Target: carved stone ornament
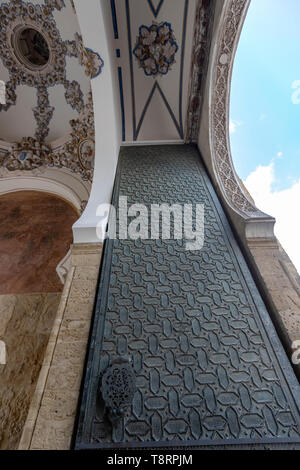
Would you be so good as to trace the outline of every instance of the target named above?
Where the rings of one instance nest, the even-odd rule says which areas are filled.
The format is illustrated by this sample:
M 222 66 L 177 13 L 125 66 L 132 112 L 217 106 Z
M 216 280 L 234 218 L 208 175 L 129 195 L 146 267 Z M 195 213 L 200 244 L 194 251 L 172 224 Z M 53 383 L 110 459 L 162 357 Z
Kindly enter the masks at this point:
M 186 125 L 185 138 L 186 143 L 197 142 L 199 133 L 201 111 L 205 86 L 205 82 L 211 42 L 211 31 L 213 24 L 215 4 L 215 0 L 205 1 L 207 0 L 197 0 L 194 27 L 192 58 L 189 88 L 189 94 Z
M 136 389 L 136 379 L 133 370 L 128 361 L 122 358 L 119 358 L 112 361 L 109 367 L 104 372 L 100 381 L 100 392 L 104 401 L 108 417 L 113 426 L 117 424 L 124 416 L 127 408 L 131 405 Z
M 229 97 L 232 71 L 235 53 L 246 13 L 249 4 L 249 0 L 226 0 L 223 16 L 220 22 L 220 28 L 218 38 L 216 51 L 213 63 L 213 74 L 210 100 L 211 104 L 210 125 L 210 138 L 212 149 L 212 156 L 214 172 L 224 197 L 230 206 L 244 218 L 265 218 L 266 215 L 257 209 L 247 196 L 239 183 L 238 178 L 235 172 L 231 156 L 229 138 Z

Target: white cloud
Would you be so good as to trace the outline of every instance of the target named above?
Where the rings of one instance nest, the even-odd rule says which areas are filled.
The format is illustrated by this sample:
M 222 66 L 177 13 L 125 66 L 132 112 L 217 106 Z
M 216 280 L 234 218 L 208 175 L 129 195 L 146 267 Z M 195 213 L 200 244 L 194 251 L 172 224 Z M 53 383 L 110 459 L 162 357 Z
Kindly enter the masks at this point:
M 292 104 L 298 105 L 300 102 L 300 80 L 295 80 L 292 84 L 292 88 L 297 90 L 292 94 L 291 100 L 292 99 Z
M 229 130 L 230 134 L 232 134 L 236 132 L 237 128 L 238 127 L 242 125 L 242 122 L 238 121 L 230 120 L 229 126 Z
M 275 180 L 275 176 L 274 161 L 267 166 L 258 166 L 255 171 L 250 174 L 244 182 L 246 187 L 252 196 L 258 208 L 264 212 L 276 218 L 275 230 L 275 234 L 293 262 L 300 274 L 300 251 L 299 247 L 300 239 L 300 221 L 298 208 L 300 203 L 300 179 L 289 188 L 281 191 L 273 191 L 272 186 Z
M 277 155 L 277 156 L 280 160 L 283 156 L 283 152 L 278 152 Z

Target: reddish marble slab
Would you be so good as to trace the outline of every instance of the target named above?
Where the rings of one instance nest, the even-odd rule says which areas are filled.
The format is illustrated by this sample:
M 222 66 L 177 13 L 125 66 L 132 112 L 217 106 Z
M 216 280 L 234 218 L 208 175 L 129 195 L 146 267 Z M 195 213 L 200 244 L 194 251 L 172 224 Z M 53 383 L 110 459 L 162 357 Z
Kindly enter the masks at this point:
M 4 195 L 0 197 L 0 294 L 47 292 L 56 292 L 61 291 L 63 287 L 56 272 L 56 267 L 68 251 L 73 239 L 72 226 L 78 218 L 76 211 L 65 201 L 55 196 L 43 192 L 23 191 Z

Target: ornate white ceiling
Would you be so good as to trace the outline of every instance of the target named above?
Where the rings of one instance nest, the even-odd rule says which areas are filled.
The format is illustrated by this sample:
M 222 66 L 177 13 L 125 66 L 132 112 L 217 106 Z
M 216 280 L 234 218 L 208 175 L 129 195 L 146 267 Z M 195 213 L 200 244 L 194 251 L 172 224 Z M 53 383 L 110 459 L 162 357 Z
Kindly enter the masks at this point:
M 18 0 L 7 2 L 0 0 L 0 19 L 1 23 L 0 40 L 0 80 L 6 81 L 6 105 L 0 105 L 0 139 L 9 142 L 19 142 L 25 137 L 32 137 L 44 142 L 49 143 L 62 138 L 71 132 L 70 120 L 77 119 L 87 101 L 90 85 L 90 77 L 101 69 L 102 63 L 100 56 L 84 48 L 80 34 L 76 13 L 70 0 L 34 0 L 29 3 Z M 16 30 L 25 26 L 41 32 L 46 39 L 50 50 L 49 64 L 41 70 L 29 69 L 18 59 L 17 49 L 12 41 Z M 98 70 L 93 70 L 92 59 Z
M 34 0 L 30 2 L 20 0 L 0 1 L 0 79 L 6 83 L 6 104 L 0 104 L 0 164 L 12 171 L 16 169 L 31 170 L 43 164 L 60 167 L 64 166 L 81 174 L 84 179 L 92 180 L 93 141 L 92 104 L 89 93 L 91 79 L 102 71 L 103 61 L 98 53 L 84 47 L 80 33 L 76 14 L 72 0 Z M 205 62 L 209 49 L 209 27 L 212 22 L 213 0 L 107 0 L 111 13 L 109 20 L 113 26 L 114 36 L 111 46 L 115 59 L 115 70 L 119 85 L 117 92 L 120 97 L 123 141 L 168 141 L 197 140 Z M 43 35 L 49 50 L 49 61 L 39 68 L 22 63 L 15 38 L 16 32 L 25 27 L 33 28 Z
M 203 23 L 209 2 L 204 0 L 112 0 L 111 5 L 115 42 L 114 46 L 120 87 L 120 98 L 122 107 L 123 141 L 180 141 L 186 137 L 187 113 L 190 98 L 191 86 L 192 50 L 194 46 L 195 18 L 198 10 L 198 17 L 199 27 L 203 26 L 204 36 L 207 36 L 207 21 Z

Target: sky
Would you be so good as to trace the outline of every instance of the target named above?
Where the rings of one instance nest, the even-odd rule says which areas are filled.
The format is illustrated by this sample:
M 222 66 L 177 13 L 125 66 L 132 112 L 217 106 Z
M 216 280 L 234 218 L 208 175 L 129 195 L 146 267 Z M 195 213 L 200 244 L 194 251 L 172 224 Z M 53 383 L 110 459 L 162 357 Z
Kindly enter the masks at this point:
M 244 182 L 259 209 L 276 218 L 275 234 L 300 273 L 300 106 L 300 0 L 251 0 L 235 58 L 231 87 L 230 110 L 230 137 L 232 157 L 237 173 Z

